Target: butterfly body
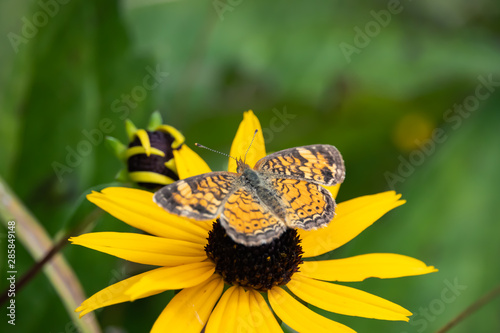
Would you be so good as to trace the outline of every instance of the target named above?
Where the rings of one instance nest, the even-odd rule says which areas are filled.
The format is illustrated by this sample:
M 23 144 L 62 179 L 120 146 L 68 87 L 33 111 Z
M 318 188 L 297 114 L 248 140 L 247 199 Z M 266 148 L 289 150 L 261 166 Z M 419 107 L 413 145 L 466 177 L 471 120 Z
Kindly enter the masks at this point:
M 277 191 L 273 187 L 269 179 L 271 178 L 263 172 L 255 171 L 245 164 L 245 169 L 240 177 L 241 182 L 244 189 L 260 200 L 260 204 L 267 206 L 275 215 L 285 221 L 285 211 L 283 203 Z
M 170 213 L 196 220 L 212 220 L 218 217 L 227 234 L 235 241 L 246 246 L 255 246 L 268 243 L 277 238 L 288 228 L 300 228 L 308 230 L 326 226 L 334 216 L 335 202 L 330 192 L 320 185 L 332 186 L 343 181 L 345 174 L 344 164 L 340 154 L 335 147 L 328 145 L 313 145 L 283 150 L 267 156 L 257 162 L 253 169 L 242 161 L 238 161 L 237 173 L 225 172 L 212 172 L 181 180 L 160 189 L 154 196 L 154 201 Z

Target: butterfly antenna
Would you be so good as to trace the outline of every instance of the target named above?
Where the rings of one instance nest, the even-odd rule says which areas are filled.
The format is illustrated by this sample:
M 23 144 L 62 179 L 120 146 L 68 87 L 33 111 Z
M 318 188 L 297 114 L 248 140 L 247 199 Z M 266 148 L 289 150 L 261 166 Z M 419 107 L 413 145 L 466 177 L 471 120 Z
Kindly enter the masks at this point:
M 198 143 L 195 143 L 195 146 L 206 149 L 213 152 L 218 153 L 222 155 L 226 156 L 233 159 L 237 162 L 238 162 L 236 158 L 228 154 L 218 151 L 214 149 L 212 149 Z
M 256 129 L 254 133 L 253 137 L 247 150 L 244 156 L 244 164 L 246 161 L 246 157 L 250 149 L 250 148 L 252 145 L 258 131 L 258 129 Z

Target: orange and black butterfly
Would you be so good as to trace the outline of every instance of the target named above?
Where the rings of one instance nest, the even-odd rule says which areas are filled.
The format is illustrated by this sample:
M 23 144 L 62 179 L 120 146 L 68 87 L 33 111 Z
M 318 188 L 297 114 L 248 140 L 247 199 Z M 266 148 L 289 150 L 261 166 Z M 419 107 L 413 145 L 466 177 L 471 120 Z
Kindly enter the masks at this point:
M 331 194 L 322 186 L 330 186 L 343 182 L 345 175 L 344 162 L 338 150 L 332 145 L 311 145 L 283 150 L 269 155 L 259 160 L 253 168 L 246 164 L 240 159 L 237 164 L 237 173 L 220 171 L 207 173 L 181 180 L 166 186 L 155 193 L 154 198 L 156 203 L 170 213 L 196 220 L 212 220 L 220 217 L 220 222 L 228 234 L 235 242 L 248 246 L 255 246 L 268 243 L 277 238 L 288 228 L 298 228 L 309 230 L 325 226 L 334 218 L 335 202 Z

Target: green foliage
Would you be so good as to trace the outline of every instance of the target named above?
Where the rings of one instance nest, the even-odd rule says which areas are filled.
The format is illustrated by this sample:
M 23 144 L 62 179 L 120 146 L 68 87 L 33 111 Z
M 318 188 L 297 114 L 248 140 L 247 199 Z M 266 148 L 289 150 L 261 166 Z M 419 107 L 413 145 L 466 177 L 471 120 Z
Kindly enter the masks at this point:
M 497 204 L 499 177 L 499 85 L 493 85 L 488 96 L 469 111 L 454 111 L 454 104 L 463 104 L 490 75 L 494 82 L 500 82 L 500 58 L 498 14 L 500 5 L 493 1 L 401 2 L 399 13 L 390 15 L 390 21 L 361 46 L 356 26 L 363 32 L 382 10 L 388 11 L 388 1 L 352 3 L 313 1 L 243 1 L 238 5 L 216 9 L 212 1 L 74 1 L 58 5 L 57 11 L 27 39 L 25 24 L 43 10 L 38 1 L 6 1 L 0 3 L 0 30 L 2 37 L 0 64 L 0 174 L 54 238 L 67 227 L 64 220 L 86 189 L 112 181 L 122 165 L 106 147 L 104 136 L 111 135 L 126 142 L 125 119 L 130 117 L 137 126 L 144 129 L 152 112 L 158 109 L 165 122 L 181 130 L 191 146 L 195 141 L 227 153 L 244 110 L 253 109 L 265 130 L 268 151 L 315 143 L 328 143 L 337 146 L 346 160 L 347 176 L 339 195 L 339 201 L 390 189 L 392 184 L 409 202 L 388 215 L 349 244 L 332 254 L 336 257 L 375 252 L 395 252 L 415 257 L 440 269 L 437 274 L 414 278 L 367 281 L 353 285 L 401 304 L 416 314 L 414 325 L 329 315 L 361 332 L 433 332 L 493 287 L 499 280 Z M 18 331 L 63 332 L 70 319 L 46 277 L 42 274 L 18 295 Z M 120 279 L 146 269 L 87 249 L 69 246 L 63 252 L 89 295 Z M 101 325 L 122 327 L 129 332 L 143 331 L 152 324 L 173 294 L 165 293 L 154 297 L 103 309 L 96 314 Z M 453 332 L 498 331 L 498 299 L 463 322 Z M 468 288 L 424 325 L 419 309 L 437 305 L 447 281 L 452 282 L 456 278 Z M 428 153 L 413 142 L 430 140 L 433 128 L 443 129 L 447 138 Z M 130 229 L 122 223 L 106 215 L 93 230 L 121 231 Z M 215 171 L 226 168 L 227 159 L 203 150 L 198 152 Z M 19 273 L 27 271 L 34 261 L 22 248 L 18 253 Z M 424 156 L 403 176 L 400 171 L 403 164 L 419 153 Z M 359 50 L 346 57 L 340 44 L 344 43 Z M 26 39 L 18 44 L 12 42 L 13 34 Z

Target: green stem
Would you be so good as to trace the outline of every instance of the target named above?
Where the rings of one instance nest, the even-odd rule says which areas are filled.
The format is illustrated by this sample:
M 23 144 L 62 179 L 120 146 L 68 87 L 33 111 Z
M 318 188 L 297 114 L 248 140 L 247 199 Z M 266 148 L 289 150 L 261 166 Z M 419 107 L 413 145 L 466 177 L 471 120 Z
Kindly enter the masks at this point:
M 15 221 L 15 235 L 37 262 L 19 282 L 15 287 L 25 285 L 43 267 L 48 278 L 59 295 L 69 315 L 79 330 L 86 333 L 97 333 L 101 331 L 97 322 L 94 316 L 86 316 L 84 320 L 79 320 L 77 314 L 73 311 L 86 298 L 84 294 L 83 289 L 78 279 L 67 262 L 59 251 L 67 242 L 67 238 L 63 237 L 58 243 L 54 245 L 49 235 L 37 219 L 28 210 L 12 191 L 0 176 L 0 218 L 4 223 L 7 228 L 9 221 Z M 94 220 L 96 216 L 89 216 L 89 220 Z
M 33 279 L 46 264 L 69 243 L 68 239 L 73 236 L 78 235 L 80 230 L 84 229 L 85 227 L 102 215 L 102 210 L 96 209 L 91 212 L 83 222 L 78 225 L 78 228 L 74 228 L 74 230 L 67 233 L 56 243 L 53 246 L 45 255 L 42 259 L 35 263 L 19 280 L 16 284 L 16 291 L 18 292 L 32 279 Z M 8 300 L 8 293 L 9 289 L 7 288 L 0 296 L 0 304 L 2 304 Z
M 461 321 L 467 317 L 471 315 L 496 297 L 500 295 L 500 284 L 497 287 L 479 299 L 471 305 L 451 321 L 439 330 L 438 329 L 437 333 L 443 333 L 448 331 L 455 326 Z

